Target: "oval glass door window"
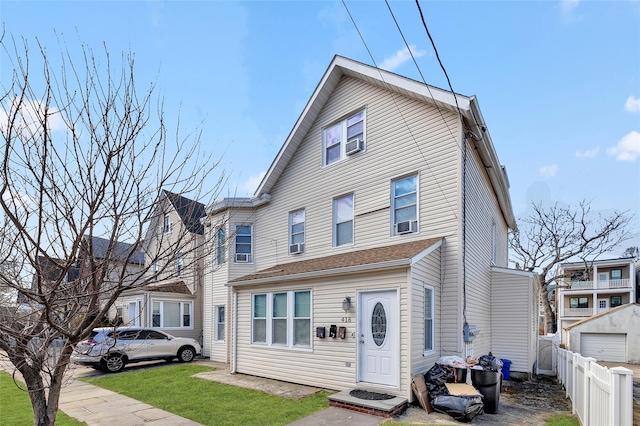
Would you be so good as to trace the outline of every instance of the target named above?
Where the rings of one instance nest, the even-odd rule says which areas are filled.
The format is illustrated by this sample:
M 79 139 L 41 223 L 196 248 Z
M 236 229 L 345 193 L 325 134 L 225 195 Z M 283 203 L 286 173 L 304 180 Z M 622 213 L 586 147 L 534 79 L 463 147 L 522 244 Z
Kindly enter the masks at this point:
M 372 314 L 371 323 L 372 335 L 374 342 L 378 347 L 382 346 L 384 342 L 386 337 L 387 327 L 387 319 L 385 310 L 383 305 L 379 302 L 377 302 L 373 309 Z

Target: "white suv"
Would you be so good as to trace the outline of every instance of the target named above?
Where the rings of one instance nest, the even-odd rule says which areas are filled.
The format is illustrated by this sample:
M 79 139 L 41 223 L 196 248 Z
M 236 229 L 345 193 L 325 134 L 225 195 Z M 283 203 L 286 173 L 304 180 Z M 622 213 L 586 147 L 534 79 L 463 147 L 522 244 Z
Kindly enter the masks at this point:
M 71 362 L 78 364 L 87 365 L 109 372 L 117 372 L 122 370 L 126 364 L 149 360 L 164 359 L 168 361 L 176 358 L 181 362 L 191 362 L 201 351 L 201 346 L 195 339 L 176 337 L 155 329 L 135 327 L 107 327 L 94 329 L 86 340 L 77 344 L 71 357 Z

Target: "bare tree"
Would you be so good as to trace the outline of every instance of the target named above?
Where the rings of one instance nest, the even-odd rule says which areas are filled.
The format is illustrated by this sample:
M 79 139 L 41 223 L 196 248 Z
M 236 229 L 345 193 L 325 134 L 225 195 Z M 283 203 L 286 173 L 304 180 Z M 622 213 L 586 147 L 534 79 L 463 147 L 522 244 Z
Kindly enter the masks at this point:
M 558 282 L 565 277 L 558 273 L 558 265 L 571 261 L 581 261 L 585 263 L 585 270 L 589 270 L 593 262 L 600 256 L 617 247 L 629 238 L 626 228 L 632 218 L 627 212 L 616 212 L 608 216 L 592 214 L 589 201 L 581 201 L 576 208 L 561 206 L 557 204 L 549 207 L 534 203 L 531 204 L 531 211 L 526 217 L 519 220 L 519 230 L 510 235 L 511 261 L 523 269 L 538 272 L 546 320 L 546 330 L 555 330 L 556 322 L 556 315 L 550 295 L 550 284 Z
M 622 254 L 623 259 L 624 258 L 632 258 L 636 259 L 640 258 L 640 248 L 636 246 L 632 246 L 627 248 L 626 248 Z
M 146 247 L 142 241 L 150 225 L 158 222 L 161 188 L 196 199 L 213 197 L 217 187 L 203 193 L 201 187 L 216 165 L 200 152 L 200 134 L 196 132 L 183 136 L 177 128 L 174 139 L 167 136 L 162 99 L 156 96 L 153 82 L 140 92 L 134 81 L 134 54 L 127 53 L 113 63 L 106 48 L 99 55 L 82 43 L 79 57 L 73 58 L 68 47 L 62 47 L 59 55 L 51 55 L 36 39 L 36 53 L 31 53 L 27 40 L 0 39 L 0 55 L 4 67 L 13 66 L 12 79 L 1 82 L 0 91 L 0 294 L 0 348 L 23 377 L 31 399 L 35 425 L 54 425 L 60 393 L 74 345 L 86 338 L 92 329 L 99 324 L 122 292 L 148 284 L 152 277 L 148 270 L 156 261 L 170 259 L 193 250 L 187 235 L 172 234 L 170 244 L 158 244 L 164 248 L 146 252 L 144 266 L 131 270 L 128 261 Z M 92 239 L 95 235 L 109 242 L 98 257 Z M 53 358 L 51 350 L 55 342 L 60 347 Z M 21 303 L 11 303 L 8 299 L 18 295 Z

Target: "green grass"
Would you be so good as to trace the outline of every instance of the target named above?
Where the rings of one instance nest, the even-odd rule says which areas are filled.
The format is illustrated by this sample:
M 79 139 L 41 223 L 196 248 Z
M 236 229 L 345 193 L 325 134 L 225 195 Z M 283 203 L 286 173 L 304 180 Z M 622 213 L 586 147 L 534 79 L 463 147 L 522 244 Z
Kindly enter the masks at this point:
M 33 425 L 33 413 L 28 393 L 24 384 L 20 383 L 21 388 L 18 388 L 9 374 L 0 370 L 0 426 Z M 87 425 L 76 420 L 59 411 L 56 418 L 56 425 L 63 426 L 70 426 Z
M 328 407 L 327 392 L 320 392 L 298 401 L 273 395 L 258 391 L 190 377 L 197 373 L 215 370 L 209 367 L 196 365 L 177 365 L 122 373 L 94 378 L 81 379 L 89 383 L 122 394 L 164 410 L 206 425 L 284 425 Z
M 580 424 L 577 417 L 569 415 L 559 414 L 555 414 L 557 415 L 552 415 L 548 418 L 547 418 L 545 422 L 545 426 L 579 426 Z

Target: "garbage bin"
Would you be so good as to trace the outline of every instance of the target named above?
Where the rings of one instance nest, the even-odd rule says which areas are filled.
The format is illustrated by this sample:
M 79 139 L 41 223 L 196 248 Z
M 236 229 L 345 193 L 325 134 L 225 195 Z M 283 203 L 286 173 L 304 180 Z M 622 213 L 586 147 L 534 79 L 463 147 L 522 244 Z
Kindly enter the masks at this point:
M 502 371 L 503 379 L 505 380 L 509 380 L 510 378 L 510 372 L 511 360 L 505 359 L 501 359 L 501 360 L 503 363 Z
M 498 410 L 502 373 L 499 371 L 471 368 L 471 378 L 473 386 L 484 396 L 484 412 L 490 414 L 496 414 Z

